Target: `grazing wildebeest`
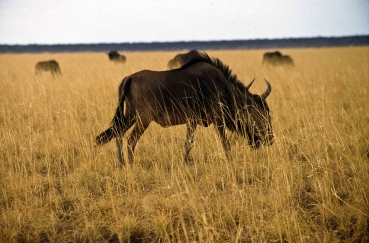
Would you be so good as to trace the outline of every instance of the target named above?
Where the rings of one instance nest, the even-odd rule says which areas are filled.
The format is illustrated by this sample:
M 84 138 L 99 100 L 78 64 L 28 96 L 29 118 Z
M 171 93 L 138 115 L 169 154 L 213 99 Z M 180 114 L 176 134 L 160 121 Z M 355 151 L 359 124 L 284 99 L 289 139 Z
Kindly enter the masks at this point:
M 154 121 L 164 127 L 185 124 L 187 129 L 184 158 L 186 162 L 191 161 L 189 153 L 193 145 L 193 136 L 197 125 L 208 126 L 213 123 L 228 159 L 230 159 L 230 146 L 225 133 L 226 129 L 247 137 L 250 145 L 257 148 L 261 145 L 270 145 L 273 140 L 273 136 L 268 107 L 266 100 L 271 91 L 271 85 L 265 80 L 268 89 L 261 95 L 252 94 L 248 91 L 253 81 L 248 86 L 244 86 L 231 71 L 228 66 L 224 65 L 219 59 L 211 58 L 206 53 L 202 53 L 180 68 L 166 71 L 156 71 L 144 70 L 133 74 L 123 79 L 118 90 L 118 106 L 114 117 L 109 128 L 96 137 L 96 145 L 103 145 L 116 137 L 117 152 L 119 161 L 123 163 L 122 150 L 122 136 L 134 125 L 133 129 L 128 138 L 128 160 L 132 165 L 133 155 L 137 142 L 151 122 Z
M 116 51 L 109 51 L 111 52 L 107 53 L 109 57 L 109 60 L 113 61 L 117 63 L 124 63 L 126 62 L 126 58 L 125 56 L 120 54 Z
M 168 62 L 168 69 L 173 69 L 178 68 L 182 66 L 198 56 L 199 54 L 199 52 L 195 50 L 192 50 L 187 53 L 181 54 L 176 55 L 175 57 Z
M 36 75 L 43 73 L 41 72 L 44 71 L 50 71 L 53 77 L 55 74 L 60 75 L 61 75 L 61 71 L 58 63 L 54 60 L 48 60 L 50 61 L 45 61 L 39 62 L 36 64 L 35 69 Z
M 268 52 L 263 55 L 263 58 L 262 65 L 272 66 L 276 66 L 293 67 L 294 65 L 293 61 L 291 57 L 287 55 L 283 55 L 278 51 L 274 51 L 276 52 Z

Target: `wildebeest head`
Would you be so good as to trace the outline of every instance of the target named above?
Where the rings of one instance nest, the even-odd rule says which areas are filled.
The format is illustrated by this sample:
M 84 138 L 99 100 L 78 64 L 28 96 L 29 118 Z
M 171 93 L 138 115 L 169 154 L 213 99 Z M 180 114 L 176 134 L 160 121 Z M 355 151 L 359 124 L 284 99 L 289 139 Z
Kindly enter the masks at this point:
M 271 86 L 268 81 L 264 78 L 267 87 L 263 94 L 259 95 L 250 93 L 249 90 L 254 81 L 251 81 L 246 87 L 239 81 L 237 79 L 236 75 L 232 75 L 227 66 L 223 66 L 221 70 L 226 70 L 224 73 L 232 83 L 239 87 L 237 87 L 237 91 L 233 90 L 232 98 L 235 101 L 233 106 L 225 106 L 223 112 L 234 115 L 229 119 L 227 115 L 224 120 L 226 127 L 230 130 L 248 138 L 249 145 L 257 149 L 262 145 L 272 145 L 274 136 L 273 136 L 269 106 L 266 101 L 266 99 L 271 92 Z
M 273 135 L 270 114 L 269 108 L 266 102 L 266 99 L 269 95 L 271 91 L 271 87 L 268 81 L 265 78 L 265 82 L 267 87 L 266 91 L 261 95 L 251 94 L 252 100 L 252 104 L 249 108 L 249 112 L 251 113 L 249 123 L 246 129 L 248 140 L 250 145 L 257 148 L 261 145 L 271 145 L 273 142 Z M 252 81 L 248 87 L 252 85 Z

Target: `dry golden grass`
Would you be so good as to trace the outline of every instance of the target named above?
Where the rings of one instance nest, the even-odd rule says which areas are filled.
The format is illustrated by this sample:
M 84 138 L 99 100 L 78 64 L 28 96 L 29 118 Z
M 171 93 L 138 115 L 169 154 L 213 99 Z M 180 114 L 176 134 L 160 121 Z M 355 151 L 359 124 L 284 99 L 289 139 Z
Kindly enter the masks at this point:
M 183 164 L 185 126 L 164 128 L 152 123 L 138 143 L 134 165 L 129 168 L 118 168 L 113 142 L 96 150 L 92 147 L 94 137 L 109 126 L 117 101 L 117 88 L 123 77 L 142 69 L 163 70 L 176 52 L 126 52 L 127 64 L 116 64 L 109 61 L 105 53 L 61 54 L 0 54 L 0 242 L 109 242 L 234 242 L 369 242 L 369 47 L 347 48 L 290 49 L 280 50 L 294 59 L 295 68 L 290 70 L 261 68 L 262 54 L 267 50 L 208 51 L 211 56 L 220 57 L 245 84 L 257 78 L 250 92 L 261 93 L 266 89 L 262 77 L 269 79 L 273 89 L 268 101 L 272 114 L 273 127 L 276 139 L 274 145 L 254 152 L 243 138 L 231 136 L 233 162 L 227 162 L 214 129 L 199 127 L 195 135 L 196 144 L 192 151 L 194 165 Z M 47 73 L 39 77 L 35 76 L 34 67 L 38 61 L 54 59 L 59 62 L 63 76 L 54 79 Z

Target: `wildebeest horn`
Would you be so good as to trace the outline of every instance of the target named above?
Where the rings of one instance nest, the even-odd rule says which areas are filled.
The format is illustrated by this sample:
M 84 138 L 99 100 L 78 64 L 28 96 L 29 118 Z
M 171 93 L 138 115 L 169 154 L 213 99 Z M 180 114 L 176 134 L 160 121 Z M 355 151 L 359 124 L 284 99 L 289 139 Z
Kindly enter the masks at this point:
M 246 90 L 250 90 L 249 89 L 253 83 L 255 79 L 255 78 L 246 86 Z
M 269 95 L 271 91 L 271 86 L 269 82 L 264 78 L 265 81 L 267 85 L 267 90 L 260 96 L 264 99 L 266 99 Z

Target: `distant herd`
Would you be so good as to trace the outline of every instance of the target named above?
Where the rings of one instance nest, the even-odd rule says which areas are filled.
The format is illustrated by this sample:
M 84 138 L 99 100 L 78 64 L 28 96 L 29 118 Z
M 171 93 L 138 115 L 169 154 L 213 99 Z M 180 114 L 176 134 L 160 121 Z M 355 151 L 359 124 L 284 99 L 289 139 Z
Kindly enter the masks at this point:
M 151 122 L 155 122 L 163 127 L 186 124 L 186 138 L 184 148 L 184 162 L 193 163 L 189 152 L 193 146 L 194 133 L 198 124 L 205 127 L 213 124 L 224 150 L 227 160 L 231 160 L 230 145 L 226 135 L 226 130 L 236 133 L 246 138 L 252 148 L 273 144 L 273 134 L 269 108 L 266 101 L 272 90 L 271 84 L 265 79 L 266 89 L 261 95 L 250 93 L 249 89 L 255 80 L 253 80 L 246 86 L 233 74 L 231 69 L 218 58 L 214 58 L 203 52 L 192 50 L 187 53 L 177 55 L 167 63 L 168 71 L 157 71 L 143 70 L 125 77 L 118 88 L 118 104 L 110 125 L 107 129 L 96 137 L 95 146 L 103 145 L 115 138 L 116 143 L 118 160 L 125 165 L 122 147 L 125 143 L 127 147 L 128 164 L 132 164 L 134 151 L 138 141 Z M 294 66 L 292 58 L 277 51 L 263 54 L 262 66 L 271 67 L 281 66 L 290 68 Z M 53 76 L 62 74 L 59 65 L 54 59 L 37 63 L 35 69 L 37 74 L 44 72 L 50 72 Z M 110 60 L 116 63 L 123 63 L 127 61 L 126 57 L 116 51 L 109 51 L 108 56 Z M 126 143 L 121 142 L 127 130 L 131 130 Z
M 274 52 L 267 52 L 263 55 L 262 66 L 271 67 L 283 67 L 287 68 L 294 67 L 293 61 L 291 57 L 287 55 L 283 55 L 278 50 Z M 177 55 L 172 59 L 168 62 L 167 66 L 169 70 L 179 68 L 190 61 L 194 58 L 199 55 L 200 52 L 196 50 L 192 50 L 186 53 L 181 53 Z M 50 72 L 53 77 L 56 75 L 61 75 L 61 70 L 59 65 L 56 60 L 50 60 L 48 61 L 41 61 L 37 63 L 35 67 L 35 72 L 37 76 L 43 72 Z M 127 60 L 125 56 L 121 54 L 114 50 L 107 53 L 109 60 L 115 63 L 125 63 Z

